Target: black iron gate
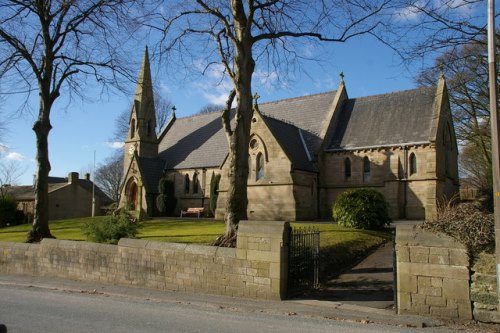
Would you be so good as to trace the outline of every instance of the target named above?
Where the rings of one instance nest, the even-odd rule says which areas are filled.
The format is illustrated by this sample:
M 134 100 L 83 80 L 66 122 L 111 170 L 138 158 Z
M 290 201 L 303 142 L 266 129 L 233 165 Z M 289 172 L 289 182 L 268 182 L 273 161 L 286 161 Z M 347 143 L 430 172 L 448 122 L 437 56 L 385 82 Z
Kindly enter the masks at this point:
M 291 228 L 290 235 L 289 258 L 289 268 L 288 281 L 289 291 L 294 292 L 308 288 L 317 288 L 319 285 L 319 259 L 320 233 L 317 228 Z

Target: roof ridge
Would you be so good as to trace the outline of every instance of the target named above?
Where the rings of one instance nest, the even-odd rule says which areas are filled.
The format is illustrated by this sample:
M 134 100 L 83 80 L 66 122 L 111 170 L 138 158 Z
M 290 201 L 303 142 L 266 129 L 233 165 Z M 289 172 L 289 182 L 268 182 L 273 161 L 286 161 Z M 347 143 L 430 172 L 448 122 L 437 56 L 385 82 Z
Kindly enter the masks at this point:
M 293 127 L 299 130 L 300 130 L 300 128 L 294 124 L 284 119 L 279 119 L 272 116 L 268 114 L 261 112 L 262 116 L 263 116 L 272 120 L 280 122 Z
M 330 90 L 332 91 L 327 91 L 318 93 L 308 94 L 300 96 L 286 98 L 273 101 L 266 102 L 262 103 L 259 103 L 259 107 L 261 105 L 273 104 L 281 102 L 288 101 L 304 99 L 311 97 L 314 97 L 322 95 L 326 95 L 334 93 L 336 93 L 336 90 Z
M 436 89 L 438 87 L 435 85 L 431 86 L 427 86 L 419 87 L 408 89 L 397 91 L 390 92 L 377 94 L 373 95 L 350 98 L 348 99 L 351 100 L 358 100 L 372 98 L 380 98 L 384 97 L 384 98 L 390 95 L 394 95 L 402 93 L 405 93 L 413 91 L 424 90 Z
M 336 90 L 331 90 L 333 91 L 329 91 L 311 94 L 287 98 L 280 99 L 278 100 L 261 103 L 257 104 L 260 106 L 263 105 L 275 104 L 281 102 L 297 100 L 299 100 L 322 95 L 326 95 L 331 94 L 336 92 Z M 223 109 L 220 110 L 201 114 L 199 113 L 194 114 L 182 117 L 178 117 L 177 120 L 184 119 L 196 118 L 205 116 L 209 116 L 219 112 L 223 110 Z M 232 111 L 235 109 L 233 108 L 230 110 Z

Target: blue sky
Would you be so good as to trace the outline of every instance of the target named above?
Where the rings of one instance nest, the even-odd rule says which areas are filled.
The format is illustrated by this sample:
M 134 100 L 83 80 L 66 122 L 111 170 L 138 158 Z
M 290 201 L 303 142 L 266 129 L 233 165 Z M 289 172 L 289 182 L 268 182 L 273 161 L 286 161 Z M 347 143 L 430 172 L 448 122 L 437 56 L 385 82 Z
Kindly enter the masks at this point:
M 277 73 L 267 73 L 257 63 L 253 90 L 261 96 L 260 103 L 264 102 L 334 90 L 339 85 L 339 73 L 343 71 L 347 90 L 350 97 L 366 96 L 414 88 L 414 77 L 420 68 L 414 67 L 410 70 L 402 65 L 399 59 L 390 48 L 369 37 L 360 37 L 343 44 L 334 43 L 304 51 L 321 60 L 321 63 L 311 62 L 302 63 L 303 70 L 286 82 L 277 81 Z M 113 153 L 119 144 L 112 142 L 116 119 L 131 103 L 135 87 L 132 83 L 127 94 L 117 93 L 90 100 L 74 100 L 70 102 L 63 96 L 58 99 L 53 108 L 51 119 L 53 128 L 49 136 L 49 155 L 52 167 L 51 176 L 64 176 L 73 171 L 83 173 L 92 171 L 95 151 L 97 165 Z M 5 163 L 14 160 L 21 175 L 17 180 L 17 184 L 31 184 L 36 170 L 35 158 L 36 154 L 34 133 L 31 128 L 37 114 L 38 100 L 33 96 L 28 102 L 30 111 L 19 112 L 19 105 L 24 101 L 15 95 L 8 95 L 0 108 L 1 116 L 8 119 L 8 130 L 0 138 L 0 162 Z M 196 113 L 204 106 L 210 103 L 224 103 L 230 89 L 227 81 L 221 81 L 217 67 L 202 75 L 186 75 L 190 79 L 179 80 L 166 77 L 163 70 L 152 61 L 154 79 L 165 97 L 177 107 L 177 117 L 185 117 Z M 137 72 L 146 45 L 139 45 L 129 56 L 137 62 Z M 89 96 L 99 96 L 100 91 L 89 88 L 85 93 Z M 192 67 L 196 70 L 198 64 L 194 63 Z

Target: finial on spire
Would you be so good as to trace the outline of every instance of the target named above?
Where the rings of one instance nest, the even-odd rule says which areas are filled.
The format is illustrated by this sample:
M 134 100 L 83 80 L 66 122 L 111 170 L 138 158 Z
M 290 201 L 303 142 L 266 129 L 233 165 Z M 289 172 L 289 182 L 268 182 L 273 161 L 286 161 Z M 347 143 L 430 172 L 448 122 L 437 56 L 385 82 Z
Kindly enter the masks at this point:
M 261 96 L 256 92 L 254 95 L 254 104 L 256 105 L 258 104 L 258 100 Z
M 339 75 L 340 77 L 340 82 L 343 83 L 344 81 L 344 74 L 342 70 Z
M 175 115 L 176 111 L 176 108 L 174 104 L 171 109 L 172 111 L 172 117 L 176 117 L 176 113 Z
M 439 65 L 439 78 L 444 78 L 444 66 L 442 62 Z

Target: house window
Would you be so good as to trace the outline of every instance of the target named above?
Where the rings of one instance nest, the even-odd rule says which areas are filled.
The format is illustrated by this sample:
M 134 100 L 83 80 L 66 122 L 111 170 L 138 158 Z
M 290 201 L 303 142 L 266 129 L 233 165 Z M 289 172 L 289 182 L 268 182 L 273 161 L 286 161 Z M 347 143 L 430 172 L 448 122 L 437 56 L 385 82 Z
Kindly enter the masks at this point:
M 414 153 L 411 153 L 409 159 L 410 176 L 417 173 L 417 161 L 416 157 Z
M 184 185 L 185 193 L 188 194 L 190 193 L 190 179 L 188 174 L 186 174 L 185 177 L 185 183 Z
M 135 119 L 132 119 L 130 128 L 131 130 L 131 132 L 130 137 L 133 138 L 134 138 L 135 134 Z
M 371 168 L 369 159 L 365 156 L 363 159 L 363 181 L 366 182 L 370 181 L 371 179 Z
M 193 193 L 196 194 L 198 193 L 199 182 L 198 179 L 198 175 L 196 172 L 193 177 Z
M 346 180 L 350 178 L 351 176 L 351 162 L 350 158 L 345 158 L 344 163 L 344 175 Z
M 264 177 L 265 173 L 264 168 L 265 168 L 265 164 L 264 157 L 262 153 L 258 153 L 256 161 L 256 180 L 262 179 Z
M 151 136 L 151 120 L 148 120 L 147 127 L 147 133 L 148 137 Z

